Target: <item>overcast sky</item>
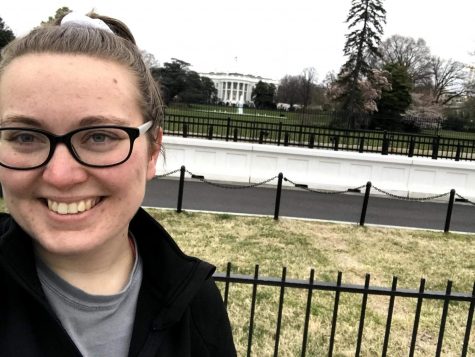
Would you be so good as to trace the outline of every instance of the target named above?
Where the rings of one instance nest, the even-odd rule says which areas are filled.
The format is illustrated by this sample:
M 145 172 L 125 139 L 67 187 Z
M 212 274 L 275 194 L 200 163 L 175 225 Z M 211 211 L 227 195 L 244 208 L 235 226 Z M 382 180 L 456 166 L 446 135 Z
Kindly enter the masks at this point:
M 192 63 L 192 69 L 199 72 L 236 71 L 278 80 L 286 74 L 299 74 L 305 67 L 315 67 L 320 82 L 329 70 L 337 72 L 344 62 L 343 49 L 348 28 L 345 20 L 351 5 L 351 0 L 199 0 L 137 0 L 133 1 L 111 0 L 4 0 L 0 9 L 0 16 L 18 37 L 54 14 L 59 7 L 66 6 L 75 11 L 85 13 L 94 8 L 99 13 L 121 19 L 131 28 L 140 48 L 152 53 L 162 65 L 173 57 Z M 432 0 L 385 0 L 383 4 L 387 12 L 387 22 L 384 28 L 383 39 L 395 34 L 425 39 L 433 55 L 468 63 L 475 63 L 475 56 L 468 55 L 475 50 L 475 28 L 474 24 L 475 0 L 436 1 Z

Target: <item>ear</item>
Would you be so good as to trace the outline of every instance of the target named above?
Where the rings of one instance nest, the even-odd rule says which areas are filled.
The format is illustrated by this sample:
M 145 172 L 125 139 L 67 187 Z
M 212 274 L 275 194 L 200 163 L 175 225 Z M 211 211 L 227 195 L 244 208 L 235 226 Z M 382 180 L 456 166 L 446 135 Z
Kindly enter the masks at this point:
M 147 180 L 150 180 L 155 176 L 156 172 L 156 164 L 161 151 L 162 141 L 163 132 L 162 128 L 158 128 L 156 131 L 155 138 L 154 137 L 153 147 L 150 158 L 147 165 Z

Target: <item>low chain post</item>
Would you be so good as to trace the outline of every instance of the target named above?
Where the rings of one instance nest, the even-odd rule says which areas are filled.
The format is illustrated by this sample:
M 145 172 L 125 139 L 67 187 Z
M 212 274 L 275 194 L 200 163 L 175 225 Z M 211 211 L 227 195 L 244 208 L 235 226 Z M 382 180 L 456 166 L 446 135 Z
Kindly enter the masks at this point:
M 182 135 L 185 139 L 188 135 L 188 124 L 184 123 L 186 124 L 183 124 L 183 130 Z
M 448 233 L 449 231 L 452 213 L 454 203 L 455 199 L 455 190 L 453 189 L 451 189 L 450 194 L 447 212 L 444 230 L 444 233 Z
M 288 146 L 289 144 L 289 133 L 287 132 L 285 132 L 284 137 L 284 146 Z
M 360 220 L 360 226 L 364 226 L 367 208 L 370 194 L 372 184 L 369 180 L 366 185 L 365 195 L 364 198 L 362 210 Z
M 179 185 L 178 196 L 177 209 L 177 213 L 181 213 L 182 211 L 183 192 L 184 186 L 184 178 L 185 172 L 186 170 L 184 165 L 182 165 L 180 169 L 180 176 Z
M 281 173 L 279 173 L 278 178 L 277 190 L 276 195 L 275 205 L 274 216 L 274 220 L 278 220 L 280 208 L 280 204 L 282 187 L 283 174 Z

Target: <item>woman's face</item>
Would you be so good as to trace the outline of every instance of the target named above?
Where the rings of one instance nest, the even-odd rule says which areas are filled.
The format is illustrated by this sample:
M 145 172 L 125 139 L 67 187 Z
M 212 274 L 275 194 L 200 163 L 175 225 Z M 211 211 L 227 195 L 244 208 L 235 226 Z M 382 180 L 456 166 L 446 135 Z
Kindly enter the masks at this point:
M 72 255 L 89 252 L 106 247 L 128 234 L 128 224 L 143 200 L 146 181 L 154 176 L 158 151 L 150 152 L 147 135 L 142 135 L 135 142 L 133 151 L 128 161 L 120 165 L 108 168 L 92 168 L 81 165 L 71 155 L 63 144 L 58 145 L 52 158 L 46 166 L 31 170 L 21 171 L 0 167 L 0 177 L 6 205 L 14 218 L 33 238 L 41 248 L 51 254 Z M 124 67 L 116 63 L 81 55 L 47 54 L 30 54 L 17 58 L 7 66 L 0 79 L 0 125 L 43 129 L 59 135 L 77 128 L 94 125 L 109 124 L 137 127 L 143 123 L 134 76 Z M 61 215 L 48 207 L 48 201 L 55 206 L 54 202 L 63 207 L 80 205 L 91 208 L 79 213 Z

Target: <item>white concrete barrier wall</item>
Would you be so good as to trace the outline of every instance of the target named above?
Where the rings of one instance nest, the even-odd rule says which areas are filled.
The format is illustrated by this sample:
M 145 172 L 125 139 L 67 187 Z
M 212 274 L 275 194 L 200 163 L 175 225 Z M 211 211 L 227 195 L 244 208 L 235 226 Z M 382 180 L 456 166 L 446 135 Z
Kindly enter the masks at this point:
M 440 159 L 422 158 L 375 154 L 267 145 L 165 136 L 163 141 L 166 159 L 161 158 L 157 164 L 157 176 L 179 168 L 183 165 L 194 174 L 203 176 L 209 180 L 243 183 L 257 183 L 277 175 L 280 171 L 289 179 L 297 183 L 306 184 L 310 189 L 343 190 L 363 185 L 370 180 L 373 186 L 392 193 L 409 197 L 422 197 L 444 193 L 454 189 L 457 193 L 470 200 L 475 199 L 475 162 L 469 162 Z M 277 178 L 268 183 L 277 184 Z M 283 185 L 291 185 L 284 181 Z M 179 177 L 179 172 L 173 175 Z M 378 191 L 372 190 L 373 195 Z

